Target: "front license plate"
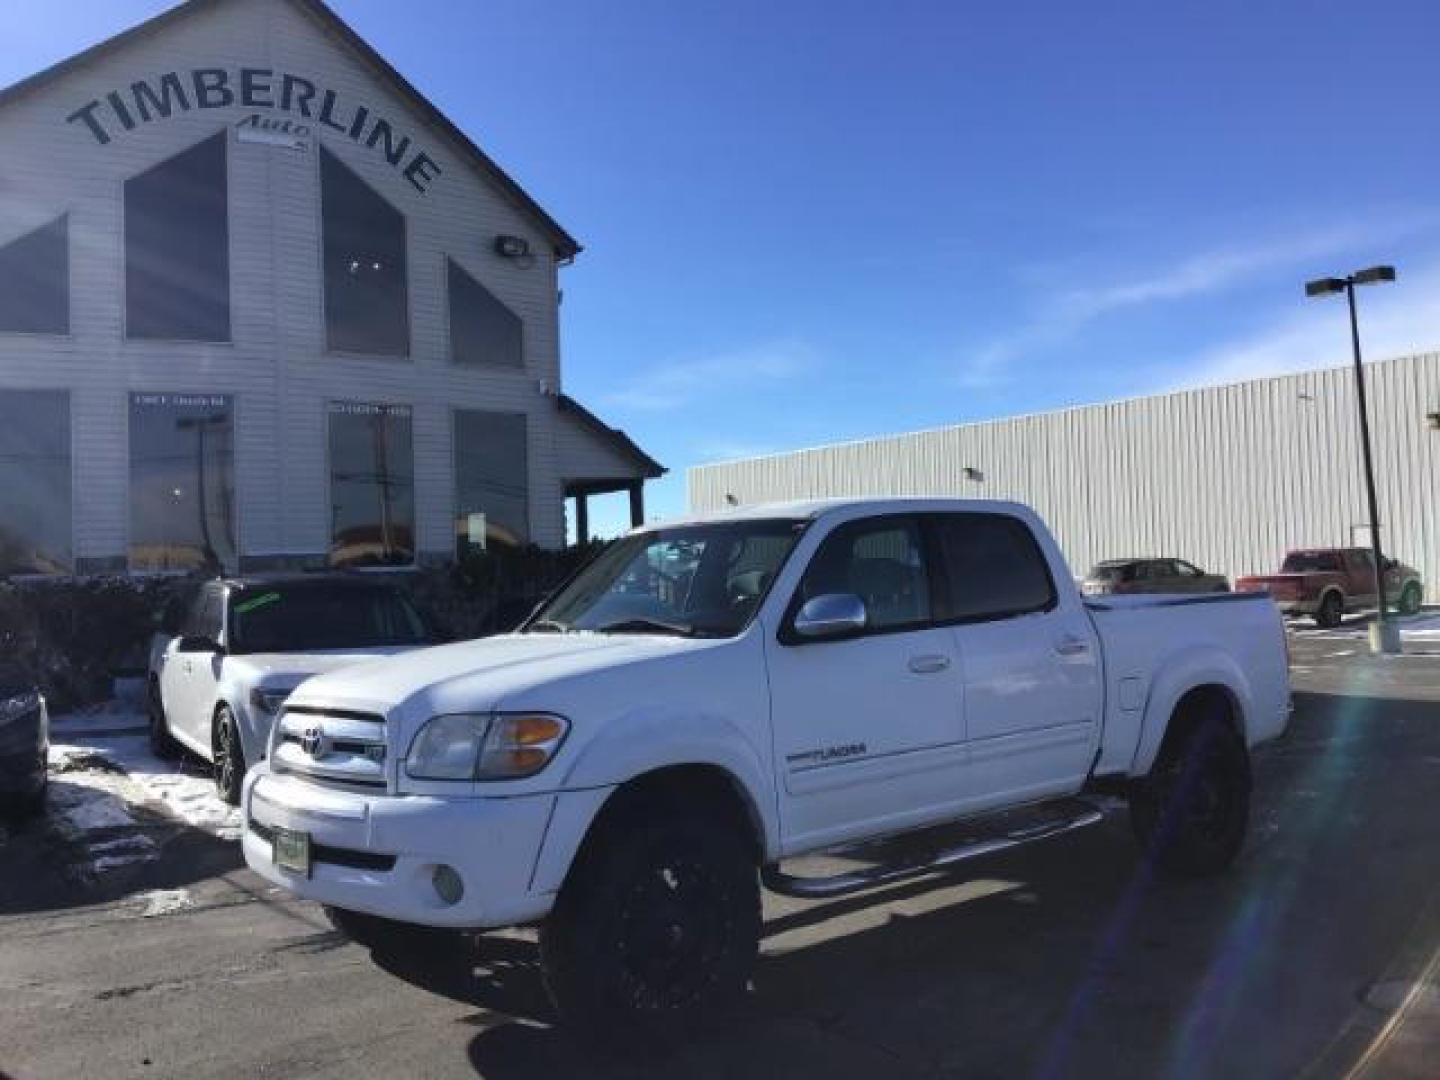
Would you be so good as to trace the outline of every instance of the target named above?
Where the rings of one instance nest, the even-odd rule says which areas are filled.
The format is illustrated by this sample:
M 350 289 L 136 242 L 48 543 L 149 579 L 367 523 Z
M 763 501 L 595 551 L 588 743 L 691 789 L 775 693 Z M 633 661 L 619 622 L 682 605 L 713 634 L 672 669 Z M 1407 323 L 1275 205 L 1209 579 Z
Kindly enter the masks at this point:
M 309 877 L 311 872 L 311 847 L 309 834 L 276 827 L 273 832 L 273 859 L 277 866 L 283 869 Z

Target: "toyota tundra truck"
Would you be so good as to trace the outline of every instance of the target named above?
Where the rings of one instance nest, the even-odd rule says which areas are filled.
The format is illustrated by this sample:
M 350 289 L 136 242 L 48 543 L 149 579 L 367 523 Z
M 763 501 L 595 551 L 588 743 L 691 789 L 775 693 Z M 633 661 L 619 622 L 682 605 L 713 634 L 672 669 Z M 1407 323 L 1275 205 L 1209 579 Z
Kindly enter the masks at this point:
M 1263 594 L 1081 598 L 1054 539 L 1031 509 L 1009 502 L 894 499 L 798 503 L 747 508 L 640 529 L 614 542 L 540 607 L 516 633 L 376 660 L 306 680 L 282 706 L 267 755 L 245 778 L 243 852 L 250 867 L 278 886 L 325 905 L 336 924 L 372 946 L 412 924 L 472 930 L 538 923 L 543 975 L 561 1019 L 591 1033 L 632 1039 L 683 1029 L 744 993 L 758 949 L 761 888 L 808 898 L 842 895 L 1094 825 L 1124 796 L 1143 855 L 1159 873 L 1218 873 L 1238 856 L 1247 830 L 1252 748 L 1283 733 L 1289 718 L 1287 658 L 1279 613 Z M 862 849 L 870 858 L 829 876 L 805 873 L 799 855 Z

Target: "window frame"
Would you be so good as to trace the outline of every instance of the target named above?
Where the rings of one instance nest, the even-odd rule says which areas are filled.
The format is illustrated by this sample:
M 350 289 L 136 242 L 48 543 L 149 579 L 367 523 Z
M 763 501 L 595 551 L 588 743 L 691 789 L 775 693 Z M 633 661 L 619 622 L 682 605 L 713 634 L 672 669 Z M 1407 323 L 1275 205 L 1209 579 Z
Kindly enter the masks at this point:
M 61 573 L 48 573 L 35 571 L 4 574 L 0 576 L 12 581 L 36 581 L 53 580 L 75 574 L 81 556 L 77 550 L 78 525 L 78 515 L 76 495 L 78 478 L 77 457 L 75 450 L 76 431 L 75 414 L 75 391 L 67 387 L 41 386 L 0 386 L 0 392 L 43 393 L 59 394 L 64 398 L 68 425 L 68 450 L 70 511 L 68 517 L 68 549 L 67 570 Z M 29 337 L 25 332 L 15 332 Z
M 26 229 L 0 244 L 2 246 L 22 239 L 58 221 L 65 221 L 66 272 L 65 285 L 66 329 L 60 332 L 52 331 L 22 330 L 0 328 L 0 337 L 11 339 L 39 339 L 49 341 L 68 341 L 74 338 L 74 296 L 75 268 L 72 256 L 71 229 L 72 211 L 67 208 L 59 214 L 45 220 L 39 225 Z
M 117 183 L 119 212 L 118 243 L 120 310 L 120 338 L 123 346 L 141 348 L 151 347 L 233 348 L 235 344 L 236 317 L 234 280 L 235 254 L 235 230 L 231 212 L 234 171 L 232 148 L 233 140 L 229 126 L 225 125 L 151 163 L 132 176 L 120 178 Z M 125 184 L 146 172 L 194 148 L 217 134 L 224 134 L 225 142 L 227 301 L 228 336 L 224 339 L 196 339 L 161 337 L 131 337 L 129 330 L 128 228 L 125 198 Z
M 444 352 L 446 366 L 455 369 L 476 371 L 488 374 L 507 373 L 518 375 L 529 375 L 531 367 L 528 354 L 529 333 L 526 319 L 517 311 L 486 286 L 484 282 L 463 263 L 452 254 L 441 252 L 440 281 L 444 296 L 443 304 L 444 320 Z M 453 329 L 454 323 L 449 274 L 451 264 L 491 295 L 494 300 L 514 316 L 519 324 L 519 351 L 520 363 L 516 365 L 489 363 L 467 363 L 456 360 Z
M 525 540 L 521 548 L 535 544 L 535 533 L 533 517 L 534 488 L 531 482 L 533 456 L 531 449 L 532 424 L 530 414 L 524 411 L 504 411 L 483 406 L 456 405 L 449 409 L 451 481 L 450 513 L 452 529 L 459 517 L 460 507 L 460 474 L 458 458 L 459 450 L 459 414 L 463 412 L 490 414 L 521 417 L 524 422 L 525 480 Z M 451 548 L 451 557 L 458 557 L 458 541 L 452 537 Z
M 809 556 L 787 602 L 776 636 L 778 643 L 787 646 L 815 646 L 901 633 L 913 633 L 932 629 L 945 624 L 936 619 L 936 614 L 944 595 L 937 568 L 939 553 L 934 532 L 927 524 L 928 513 L 914 511 L 903 511 L 852 518 L 836 523 L 820 540 Z M 828 544 L 845 530 L 862 526 L 883 525 L 892 522 L 913 523 L 919 539 L 919 548 L 925 571 L 930 614 L 927 619 L 881 627 L 867 627 L 851 632 L 818 638 L 805 637 L 796 632 L 794 622 L 805 602 L 803 587 L 806 576 Z M 793 548 L 786 561 L 795 554 Z
M 953 598 L 951 577 L 940 534 L 941 521 L 948 518 L 976 517 L 999 518 L 1013 522 L 1024 533 L 1043 570 L 1049 591 L 1049 599 L 1042 605 L 1026 608 L 1010 609 L 976 615 L 945 615 L 935 621 L 938 626 L 961 626 L 1003 621 L 1034 615 L 1043 615 L 1054 611 L 1060 606 L 1060 595 L 1049 558 L 1031 526 L 1019 516 L 999 511 L 970 510 L 928 512 L 925 516 L 938 563 L 943 585 L 943 603 L 947 611 Z
M 242 496 L 240 433 L 242 424 L 244 395 L 228 388 L 203 390 L 151 390 L 131 387 L 123 392 L 125 423 L 124 439 L 125 443 L 126 497 L 130 499 L 132 472 L 131 438 L 132 402 L 135 395 L 152 394 L 187 394 L 228 397 L 230 401 L 232 440 L 231 468 L 233 484 L 231 514 L 235 527 L 234 545 L 236 565 L 233 569 L 222 568 L 221 573 L 239 572 L 241 563 L 245 557 L 243 540 L 244 534 L 244 500 Z M 182 568 L 162 569 L 137 569 L 132 564 L 130 554 L 133 548 L 134 534 L 132 516 L 128 509 L 125 515 L 124 559 L 127 575 L 139 578 L 183 577 L 195 571 Z
M 412 502 L 412 556 L 410 562 L 375 566 L 355 565 L 340 565 L 330 562 L 330 549 L 334 541 L 333 524 L 325 527 L 325 548 L 326 570 L 331 572 L 384 574 L 410 572 L 419 567 L 421 558 L 418 464 L 415 454 L 415 424 L 417 405 L 412 401 L 368 401 L 351 398 L 336 398 L 324 397 L 320 403 L 324 450 L 324 476 L 326 494 L 327 518 L 333 514 L 334 500 L 334 467 L 329 425 L 332 416 L 331 405 L 338 404 L 377 405 L 385 408 L 402 405 L 410 411 L 411 431 L 410 439 L 412 464 L 411 488 Z
M 346 360 L 416 363 L 416 326 L 411 248 L 412 232 L 410 215 L 382 192 L 343 157 L 324 143 L 317 141 L 311 169 L 314 180 L 315 204 L 315 228 L 318 241 L 315 254 L 320 307 L 318 330 L 321 343 L 320 358 L 336 357 Z M 403 248 L 405 260 L 405 350 L 401 352 L 365 352 L 332 346 L 329 325 L 329 306 L 326 287 L 325 209 L 323 183 L 323 153 L 329 153 L 350 173 L 400 216 L 403 230 Z M 440 287 L 444 289 L 443 276 Z

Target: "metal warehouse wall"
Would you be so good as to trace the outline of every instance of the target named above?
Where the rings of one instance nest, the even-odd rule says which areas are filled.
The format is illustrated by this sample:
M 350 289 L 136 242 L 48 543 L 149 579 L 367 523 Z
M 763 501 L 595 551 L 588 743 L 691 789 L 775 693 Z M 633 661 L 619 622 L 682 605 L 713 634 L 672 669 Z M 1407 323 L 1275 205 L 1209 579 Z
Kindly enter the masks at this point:
M 991 422 L 972 424 L 695 468 L 688 472 L 689 504 L 696 511 L 724 508 L 727 492 L 743 504 L 807 497 L 875 495 L 935 495 L 1016 499 L 1033 505 L 1049 521 L 1077 575 L 1101 558 L 1140 555 L 1176 555 L 1230 576 L 1273 569 L 1288 547 L 1369 542 L 1352 371 L 1346 367 Z M 1366 365 L 1385 551 L 1422 569 L 1429 602 L 1440 602 L 1440 432 L 1430 427 L 1426 415 L 1440 410 L 1440 354 L 1431 353 Z M 966 467 L 981 471 L 984 480 L 966 479 Z

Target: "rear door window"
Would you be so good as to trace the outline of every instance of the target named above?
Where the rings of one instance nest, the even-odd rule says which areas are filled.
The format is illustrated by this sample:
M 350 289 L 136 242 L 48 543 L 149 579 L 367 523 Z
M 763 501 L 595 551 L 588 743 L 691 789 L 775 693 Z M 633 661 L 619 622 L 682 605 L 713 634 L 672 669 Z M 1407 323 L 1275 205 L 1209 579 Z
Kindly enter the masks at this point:
M 956 513 L 934 516 L 933 520 L 945 578 L 943 619 L 954 621 L 975 621 L 1004 618 L 1048 610 L 1056 606 L 1057 596 L 1045 557 L 1029 528 L 1019 519 L 1003 514 Z

